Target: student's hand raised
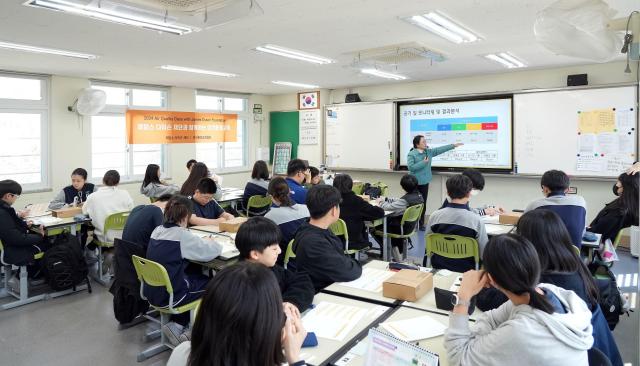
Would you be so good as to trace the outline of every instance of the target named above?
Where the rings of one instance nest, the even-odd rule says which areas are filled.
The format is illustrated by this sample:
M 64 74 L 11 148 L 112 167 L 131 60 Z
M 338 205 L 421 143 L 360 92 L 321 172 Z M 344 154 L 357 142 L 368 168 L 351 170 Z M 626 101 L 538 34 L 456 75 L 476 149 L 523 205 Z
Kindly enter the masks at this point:
M 634 175 L 639 172 L 640 172 L 640 162 L 635 162 L 631 167 L 626 170 L 626 173 L 629 175 Z
M 286 359 L 289 364 L 293 364 L 301 360 L 300 357 L 300 351 L 305 338 L 306 338 L 307 333 L 302 324 L 301 318 L 293 316 L 288 310 L 284 310 L 287 317 L 283 331 L 284 331 L 283 347 Z
M 463 300 L 468 301 L 477 294 L 484 288 L 488 285 L 488 278 L 487 274 L 483 271 L 471 270 L 464 273 L 462 277 L 462 281 L 460 287 L 458 291 L 458 296 Z

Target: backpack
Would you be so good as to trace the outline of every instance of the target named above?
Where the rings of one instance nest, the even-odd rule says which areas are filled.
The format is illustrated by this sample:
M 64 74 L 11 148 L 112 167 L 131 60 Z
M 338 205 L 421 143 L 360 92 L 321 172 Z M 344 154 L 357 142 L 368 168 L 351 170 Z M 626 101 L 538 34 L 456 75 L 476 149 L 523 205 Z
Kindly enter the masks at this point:
M 593 263 L 589 264 L 589 269 L 594 278 L 599 290 L 599 297 L 598 302 L 606 319 L 609 326 L 610 330 L 614 330 L 619 321 L 620 315 L 625 314 L 629 315 L 629 311 L 625 305 L 625 301 L 617 285 L 616 278 L 609 267 L 596 259 Z
M 114 316 L 119 323 L 124 324 L 130 323 L 138 316 L 147 312 L 149 308 L 149 303 L 145 300 L 141 299 L 139 292 L 137 289 L 126 286 L 115 286 L 115 281 L 110 290 L 114 296 L 113 299 L 113 304 Z
M 76 237 L 71 235 L 61 235 L 56 240 L 52 248 L 46 251 L 43 257 L 43 270 L 47 283 L 53 290 L 58 291 L 70 289 L 76 290 L 76 286 L 82 282 L 86 281 L 88 292 L 92 292 L 90 283 L 88 277 L 88 268 L 79 244 Z
M 140 297 L 140 286 L 131 257 L 135 255 L 142 257 L 146 256 L 146 248 L 139 244 L 116 238 L 114 242 L 115 251 L 114 262 L 115 277 L 109 292 L 114 296 L 113 301 L 113 309 L 116 320 L 123 325 L 131 322 L 140 315 L 146 313 L 149 308 L 148 302 Z
M 381 188 L 377 186 L 373 186 L 369 183 L 365 183 L 363 187 L 363 195 L 366 195 L 373 199 L 379 198 L 382 194 L 382 190 Z

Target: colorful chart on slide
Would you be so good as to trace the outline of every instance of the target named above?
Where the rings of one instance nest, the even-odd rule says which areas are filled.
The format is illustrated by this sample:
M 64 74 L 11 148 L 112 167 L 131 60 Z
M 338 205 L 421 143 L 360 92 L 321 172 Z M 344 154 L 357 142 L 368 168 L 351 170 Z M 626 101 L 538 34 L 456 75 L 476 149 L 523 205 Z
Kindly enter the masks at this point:
M 399 104 L 400 158 L 400 165 L 407 165 L 407 155 L 412 146 L 413 137 L 417 135 L 423 135 L 429 148 L 437 147 L 455 143 L 463 143 L 464 145 L 433 158 L 432 166 L 446 168 L 470 168 L 512 170 L 512 121 L 511 98 L 498 99 L 437 103 L 411 104 Z

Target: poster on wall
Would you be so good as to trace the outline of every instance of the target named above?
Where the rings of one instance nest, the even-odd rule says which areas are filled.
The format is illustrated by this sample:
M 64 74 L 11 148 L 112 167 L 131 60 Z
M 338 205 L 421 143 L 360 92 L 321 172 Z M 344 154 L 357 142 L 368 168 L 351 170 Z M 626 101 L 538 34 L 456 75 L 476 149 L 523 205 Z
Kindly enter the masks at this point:
M 202 143 L 225 142 L 237 142 L 237 114 L 227 114 L 144 110 L 127 110 L 126 117 L 127 140 L 129 144 L 156 144 L 179 143 Z
M 320 110 L 311 110 L 307 111 L 300 111 L 299 116 L 299 145 L 317 145 L 319 142 L 319 128 Z

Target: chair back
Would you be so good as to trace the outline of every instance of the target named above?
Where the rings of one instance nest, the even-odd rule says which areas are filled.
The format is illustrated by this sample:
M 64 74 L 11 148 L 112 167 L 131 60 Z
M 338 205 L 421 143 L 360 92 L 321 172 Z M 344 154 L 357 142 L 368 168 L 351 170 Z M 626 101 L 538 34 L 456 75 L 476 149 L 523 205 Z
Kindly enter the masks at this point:
M 418 228 L 417 224 L 422 213 L 423 204 L 419 204 L 417 205 L 411 206 L 406 209 L 402 217 L 401 222 L 401 234 L 404 236 L 412 236 L 416 232 Z M 413 224 L 413 230 L 409 233 L 404 233 L 405 224 Z
M 329 228 L 333 234 L 339 237 L 343 237 L 345 246 L 345 252 L 348 252 L 348 242 L 349 242 L 347 226 L 345 221 L 341 219 L 338 219 L 335 223 L 331 224 Z
M 364 183 L 360 182 L 356 183 L 354 183 L 352 187 L 352 191 L 357 195 L 362 195 L 363 193 Z
M 145 284 L 156 287 L 165 287 L 168 293 L 172 296 L 173 294 L 173 288 L 166 269 L 160 264 L 156 262 L 134 255 L 132 255 L 132 259 L 136 274 L 141 284 Z M 169 303 L 172 304 L 173 300 Z
M 249 197 L 247 205 L 247 217 L 256 216 L 263 216 L 268 210 L 268 209 L 272 203 L 271 197 L 268 195 L 264 196 L 260 195 L 255 195 L 250 197 Z M 260 212 L 264 210 L 264 213 L 261 215 L 254 213 L 256 212 Z M 252 209 L 257 209 L 253 211 Z
M 103 232 L 106 234 L 111 230 L 123 230 L 127 220 L 130 213 L 131 212 L 128 211 L 124 212 L 115 213 L 110 215 L 106 218 Z
M 588 350 L 588 365 L 591 366 L 612 366 L 611 362 L 605 354 L 597 348 L 594 347 Z
M 291 258 L 295 258 L 296 256 L 295 252 L 293 251 L 293 247 L 294 239 L 291 239 L 288 244 L 287 247 L 285 254 L 284 261 L 284 267 L 287 268 L 287 266 Z
M 573 245 L 572 244 L 572 248 L 579 258 L 581 256 L 581 252 L 579 248 Z
M 616 250 L 621 240 L 623 233 L 624 229 L 621 229 L 616 236 L 612 244 Z
M 459 259 L 471 257 L 474 258 L 476 270 L 479 269 L 479 246 L 477 241 L 473 238 L 456 235 L 432 233 L 426 236 L 426 254 L 429 262 L 432 255 L 437 254 L 444 257 L 452 259 Z
M 155 203 L 156 202 L 158 198 L 154 197 L 149 197 L 151 203 Z

